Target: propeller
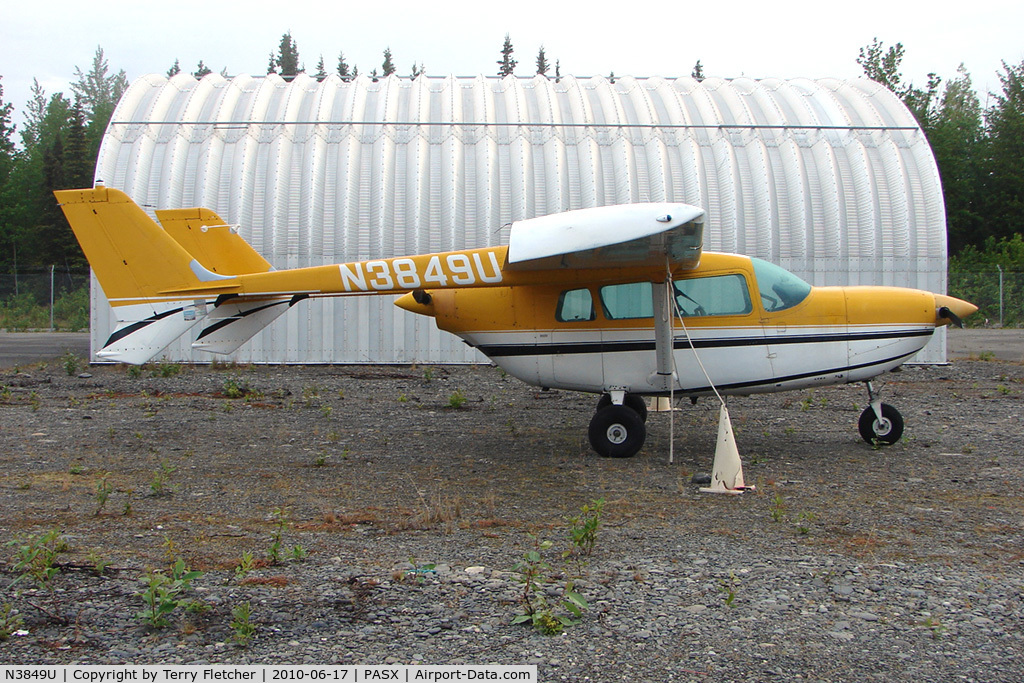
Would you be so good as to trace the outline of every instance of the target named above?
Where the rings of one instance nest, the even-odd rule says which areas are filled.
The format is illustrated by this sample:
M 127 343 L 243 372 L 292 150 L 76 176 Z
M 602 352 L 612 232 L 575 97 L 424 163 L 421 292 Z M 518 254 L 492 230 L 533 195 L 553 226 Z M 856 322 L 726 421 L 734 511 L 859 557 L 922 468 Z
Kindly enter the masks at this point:
M 950 320 L 952 324 L 961 329 L 964 327 L 962 319 L 948 307 L 943 306 L 938 309 L 938 318 L 946 318 Z

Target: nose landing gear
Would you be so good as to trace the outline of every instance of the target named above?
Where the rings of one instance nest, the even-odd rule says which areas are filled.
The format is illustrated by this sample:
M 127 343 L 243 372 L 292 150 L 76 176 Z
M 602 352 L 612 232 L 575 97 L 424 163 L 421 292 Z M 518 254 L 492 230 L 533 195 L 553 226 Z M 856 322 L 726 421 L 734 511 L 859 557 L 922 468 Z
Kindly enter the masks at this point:
M 862 413 L 859 419 L 858 428 L 861 437 L 868 443 L 874 445 L 890 445 L 898 442 L 904 432 L 904 421 L 899 411 L 891 405 L 883 403 L 874 391 L 871 382 L 866 382 L 870 404 Z

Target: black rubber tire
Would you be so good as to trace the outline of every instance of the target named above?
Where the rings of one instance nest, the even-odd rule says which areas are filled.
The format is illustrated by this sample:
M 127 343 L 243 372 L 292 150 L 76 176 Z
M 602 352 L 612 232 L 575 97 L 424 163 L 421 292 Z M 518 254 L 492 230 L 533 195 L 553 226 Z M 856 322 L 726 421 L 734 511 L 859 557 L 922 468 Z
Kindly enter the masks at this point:
M 632 408 L 640 417 L 642 421 L 646 423 L 648 416 L 648 410 L 646 402 L 640 395 L 634 394 L 626 394 L 623 405 Z M 599 400 L 597 406 L 597 412 L 605 407 L 613 405 L 611 397 L 607 394 L 603 394 Z
M 888 445 L 895 444 L 902 436 L 904 429 L 904 421 L 899 411 L 891 405 L 883 403 L 881 406 L 883 419 L 880 423 L 870 405 L 862 412 L 858 424 L 858 429 L 861 436 L 867 443 L 874 445 Z
M 588 436 L 593 449 L 602 457 L 627 458 L 634 456 L 642 447 L 646 438 L 646 428 L 643 421 L 637 412 L 628 406 L 607 405 L 596 412 L 589 425 Z

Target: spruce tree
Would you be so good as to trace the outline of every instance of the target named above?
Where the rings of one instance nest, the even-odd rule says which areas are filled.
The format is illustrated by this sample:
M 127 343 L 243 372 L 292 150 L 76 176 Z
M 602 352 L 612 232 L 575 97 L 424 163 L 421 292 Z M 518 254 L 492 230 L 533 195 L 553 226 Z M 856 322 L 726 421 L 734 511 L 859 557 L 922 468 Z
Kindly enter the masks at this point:
M 512 57 L 514 50 L 509 34 L 506 34 L 501 52 L 502 59 L 497 62 L 499 66 L 498 76 L 503 77 L 514 75 L 514 70 L 518 62 Z
M 13 104 L 3 102 L 3 92 L 2 75 L 0 75 L 0 186 L 5 181 L 12 164 L 15 151 L 15 146 L 12 138 L 15 128 L 12 124 Z
M 79 101 L 77 97 L 71 110 L 66 131 L 66 142 L 63 152 L 63 163 L 65 187 L 56 189 L 70 189 L 92 186 L 96 159 L 90 156 L 86 134 L 85 118 Z
M 343 82 L 349 82 L 356 74 L 352 73 L 349 65 L 345 59 L 343 52 L 339 52 L 337 68 L 337 73 Z
M 317 66 L 317 70 L 315 76 L 316 80 L 320 82 L 324 81 L 327 77 L 324 60 L 321 53 Z
M 176 57 L 174 64 L 168 70 L 166 74 L 169 79 L 181 72 L 179 60 Z
M 87 136 L 91 157 L 96 158 L 100 143 L 117 103 L 128 86 L 127 77 L 123 70 L 111 75 L 102 47 L 97 47 L 92 67 L 88 73 L 83 73 L 77 66 L 75 71 L 78 81 L 70 86 L 79 101 L 87 122 Z
M 212 72 L 210 68 L 205 65 L 204 60 L 200 59 L 197 65 L 196 70 L 192 75 L 197 79 L 201 79 Z
M 928 136 L 940 174 L 946 211 L 949 253 L 957 253 L 968 244 L 980 245 L 984 239 L 984 224 L 981 218 L 980 156 L 984 132 L 980 102 L 973 88 L 970 76 L 961 63 L 957 77 L 949 81 L 941 98 Z
M 396 72 L 396 69 L 392 60 L 392 54 L 390 48 L 385 48 L 383 55 L 384 59 L 382 66 L 382 77 L 386 77 Z
M 283 77 L 286 81 L 292 80 L 297 74 L 301 72 L 298 48 L 289 31 L 282 35 L 276 59 L 272 52 L 271 61 L 271 70 L 267 73 L 277 73 Z
M 698 59 L 693 68 L 691 75 L 691 77 L 699 82 L 703 81 L 705 78 L 703 67 L 700 59 Z
M 550 67 L 546 58 L 545 50 L 543 45 L 541 45 L 536 60 L 536 74 L 542 76 L 547 77 L 547 73 Z
M 982 194 L 985 204 L 985 225 L 988 232 L 996 237 L 1008 237 L 1016 233 L 1024 233 L 1024 144 L 1024 61 L 1016 65 L 1009 65 L 1003 61 L 1003 72 L 999 74 L 1003 92 L 992 95 L 995 103 L 986 111 L 987 139 L 981 176 L 984 181 Z

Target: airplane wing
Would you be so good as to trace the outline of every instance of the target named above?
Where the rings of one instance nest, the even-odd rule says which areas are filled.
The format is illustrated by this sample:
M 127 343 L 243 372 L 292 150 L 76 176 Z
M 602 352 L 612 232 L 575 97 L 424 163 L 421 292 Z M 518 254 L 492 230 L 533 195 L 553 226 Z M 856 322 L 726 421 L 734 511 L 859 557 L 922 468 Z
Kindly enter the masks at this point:
M 572 211 L 519 221 L 512 224 L 509 241 L 508 266 L 509 270 L 540 270 L 564 268 L 606 268 L 610 266 L 659 266 L 669 262 L 687 270 L 696 268 L 699 263 L 703 245 L 704 209 L 690 205 L 674 203 L 643 203 L 591 208 Z

